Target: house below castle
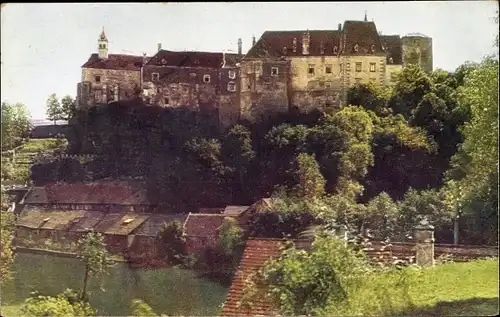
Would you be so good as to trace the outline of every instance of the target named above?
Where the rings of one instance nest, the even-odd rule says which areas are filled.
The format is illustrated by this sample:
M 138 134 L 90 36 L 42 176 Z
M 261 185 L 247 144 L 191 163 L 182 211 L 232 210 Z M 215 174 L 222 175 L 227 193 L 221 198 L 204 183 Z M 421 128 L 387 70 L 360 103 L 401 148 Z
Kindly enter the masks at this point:
M 326 111 L 340 107 L 346 103 L 348 89 L 357 84 L 393 85 L 403 65 L 416 64 L 427 72 L 432 72 L 432 39 L 423 35 L 415 34 L 402 37 L 398 35 L 383 35 L 378 31 L 374 22 L 368 21 L 366 15 L 363 21 L 346 21 L 335 30 L 267 31 L 252 46 L 246 55 L 242 55 L 242 41 L 238 39 L 238 54 L 199 52 L 176 52 L 162 49 L 160 44 L 154 57 L 108 54 L 108 39 L 103 30 L 98 40 L 98 53 L 94 53 L 82 67 L 82 79 L 78 86 L 78 106 L 84 108 L 116 101 L 138 99 L 150 104 L 174 108 L 185 107 L 198 111 L 206 111 L 215 115 L 223 126 L 229 126 L 241 120 L 259 121 L 275 113 L 286 112 L 293 108 L 306 112 L 316 109 Z

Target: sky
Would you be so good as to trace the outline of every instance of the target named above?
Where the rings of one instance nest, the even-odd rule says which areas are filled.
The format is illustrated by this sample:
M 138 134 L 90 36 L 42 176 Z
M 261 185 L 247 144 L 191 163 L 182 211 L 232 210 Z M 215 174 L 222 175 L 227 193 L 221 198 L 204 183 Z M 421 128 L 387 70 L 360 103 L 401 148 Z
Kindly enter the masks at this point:
M 480 61 L 485 55 L 495 52 L 493 45 L 498 28 L 493 19 L 499 6 L 496 0 L 485 1 L 379 2 L 315 2 L 275 3 L 269 2 L 235 3 L 103 3 L 2 4 L 1 15 L 1 101 L 11 103 L 25 103 L 34 119 L 45 119 L 45 105 L 48 95 L 55 92 L 60 99 L 65 95 L 76 96 L 76 88 L 81 76 L 81 67 L 93 52 L 97 52 L 97 39 L 104 26 L 109 43 L 109 53 L 142 55 L 143 51 L 152 56 L 157 50 L 158 43 L 162 43 L 162 48 L 172 50 L 237 51 L 237 39 L 242 37 L 244 53 L 250 48 L 253 34 L 258 39 L 265 30 L 337 29 L 337 25 L 347 20 L 362 20 L 366 10 L 369 21 L 373 20 L 381 34 L 395 34 L 422 33 L 433 38 L 434 67 L 452 71 L 467 61 Z

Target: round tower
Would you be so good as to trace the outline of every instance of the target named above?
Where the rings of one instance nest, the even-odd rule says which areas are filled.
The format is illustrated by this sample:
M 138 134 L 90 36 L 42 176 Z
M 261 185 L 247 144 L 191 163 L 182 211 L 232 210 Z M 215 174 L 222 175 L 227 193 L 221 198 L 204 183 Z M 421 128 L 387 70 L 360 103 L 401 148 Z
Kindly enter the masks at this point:
M 416 33 L 412 33 L 402 37 L 403 55 L 403 65 L 419 65 L 422 70 L 429 73 L 433 71 L 433 57 L 432 42 L 432 38 L 425 35 Z

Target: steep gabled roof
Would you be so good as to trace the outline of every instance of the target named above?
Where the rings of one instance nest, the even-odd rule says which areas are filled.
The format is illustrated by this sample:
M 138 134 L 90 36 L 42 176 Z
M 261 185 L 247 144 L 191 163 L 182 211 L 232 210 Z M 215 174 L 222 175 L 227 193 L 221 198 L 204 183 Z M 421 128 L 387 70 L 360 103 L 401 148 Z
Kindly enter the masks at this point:
M 143 57 L 139 56 L 120 54 L 109 54 L 107 59 L 100 59 L 97 53 L 92 53 L 87 62 L 81 68 L 106 69 L 121 70 L 136 71 L 140 71 L 143 61 Z
M 225 67 L 235 66 L 235 65 L 239 59 L 239 55 L 235 54 L 216 52 L 186 51 L 177 51 L 161 50 L 148 61 L 146 65 L 151 66 L 166 66 L 183 67 L 206 68 L 216 69 L 221 68 L 225 58 Z
M 230 216 L 237 216 L 241 213 L 249 208 L 251 206 L 228 206 L 224 209 L 223 214 Z
M 308 56 L 335 56 L 339 53 L 334 54 L 334 47 L 340 48 L 340 32 L 335 30 L 295 30 L 293 31 L 265 31 L 259 40 L 249 51 L 246 56 L 250 58 L 257 57 L 271 56 L 275 57 L 286 56 L 306 56 L 302 54 L 302 45 L 303 35 L 307 32 L 309 32 L 310 39 Z M 296 49 L 294 53 L 293 49 L 294 38 L 296 41 Z
M 376 27 L 375 22 L 355 21 L 345 21 L 343 26 L 342 35 L 342 55 L 360 55 L 379 54 L 384 53 Z M 358 51 L 355 53 L 355 45 L 358 45 Z M 372 44 L 374 48 L 374 52 L 371 52 Z
M 251 307 L 246 307 L 241 303 L 243 296 L 243 291 L 245 287 L 245 281 L 251 274 L 256 272 L 263 267 L 267 260 L 280 257 L 284 240 L 280 239 L 258 238 L 251 238 L 246 241 L 246 245 L 237 271 L 234 277 L 224 305 L 223 310 L 220 316 L 229 317 L 236 316 L 240 317 L 245 316 L 271 316 L 276 315 L 277 310 L 269 298 L 262 296 L 252 301 Z M 298 249 L 311 249 L 311 241 L 301 240 L 296 240 L 294 246 Z

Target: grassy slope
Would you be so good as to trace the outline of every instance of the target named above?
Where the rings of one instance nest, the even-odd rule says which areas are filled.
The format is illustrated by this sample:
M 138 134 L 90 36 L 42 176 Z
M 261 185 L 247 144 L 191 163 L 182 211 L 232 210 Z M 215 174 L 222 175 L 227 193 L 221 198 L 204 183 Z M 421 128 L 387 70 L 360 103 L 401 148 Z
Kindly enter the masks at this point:
M 465 263 L 449 263 L 419 270 L 412 268 L 405 269 L 407 283 L 402 283 L 401 274 L 395 272 L 379 274 L 375 274 L 364 279 L 361 288 L 354 291 L 350 296 L 350 305 L 334 306 L 329 307 L 322 315 L 327 316 L 351 316 L 355 315 L 370 316 L 474 316 L 495 315 L 498 311 L 498 259 L 493 260 L 481 260 Z
M 433 268 L 426 269 L 424 274 L 414 274 L 411 278 L 410 296 L 415 307 L 414 313 L 421 315 L 454 315 L 471 316 L 494 315 L 498 313 L 499 306 L 498 299 L 499 294 L 498 279 L 498 259 L 493 260 L 483 260 L 467 263 L 460 263 L 446 264 Z

